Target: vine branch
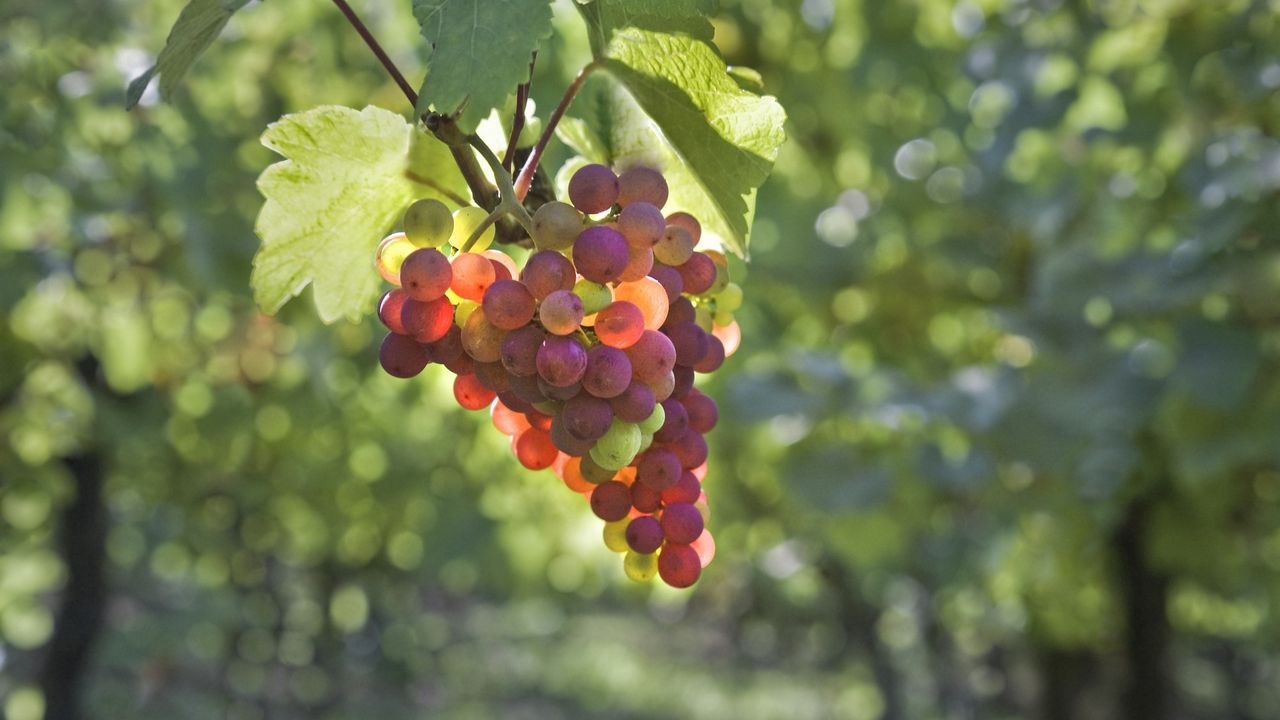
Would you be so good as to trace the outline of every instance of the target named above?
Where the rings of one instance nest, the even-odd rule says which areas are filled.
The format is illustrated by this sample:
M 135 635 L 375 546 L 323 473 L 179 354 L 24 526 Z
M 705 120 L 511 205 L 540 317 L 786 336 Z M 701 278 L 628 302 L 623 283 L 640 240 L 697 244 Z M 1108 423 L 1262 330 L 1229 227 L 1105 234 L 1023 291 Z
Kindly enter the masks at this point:
M 411 104 L 416 108 L 418 100 L 417 94 L 408 83 L 402 74 L 364 24 L 345 0 L 333 0 L 334 3 L 365 42 L 403 92 Z
M 537 55 L 536 49 L 532 54 L 529 66 L 529 80 L 517 87 L 516 109 L 512 121 L 511 132 L 502 161 L 502 168 L 514 171 L 514 164 L 515 154 L 518 142 L 525 125 L 525 113 L 535 66 Z
M 528 192 L 542 155 L 556 127 L 590 73 L 600 66 L 596 62 L 592 62 L 582 68 L 577 74 L 571 84 L 567 87 L 564 95 L 550 117 L 536 145 L 527 159 L 514 183 L 515 196 L 522 201 Z
M 424 117 L 424 124 L 436 137 L 448 146 L 456 164 L 468 185 L 476 205 L 491 211 L 497 208 L 499 201 L 498 192 L 485 176 L 470 147 L 468 138 L 460 131 L 452 120 L 437 113 L 431 113 Z

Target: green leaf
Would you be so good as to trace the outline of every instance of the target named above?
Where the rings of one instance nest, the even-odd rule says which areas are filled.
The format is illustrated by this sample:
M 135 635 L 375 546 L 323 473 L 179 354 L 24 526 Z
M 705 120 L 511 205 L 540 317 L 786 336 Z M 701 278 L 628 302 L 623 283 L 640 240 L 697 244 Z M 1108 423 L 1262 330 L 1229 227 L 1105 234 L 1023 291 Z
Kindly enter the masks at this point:
M 131 108 L 135 106 L 152 78 L 158 73 L 160 77 L 160 92 L 164 98 L 170 97 L 183 77 L 195 61 L 215 40 L 234 13 L 247 4 L 248 0 L 192 0 L 183 9 L 170 32 L 155 65 L 131 82 L 126 92 L 126 107 Z
M 444 144 L 410 126 L 400 115 L 372 106 L 360 111 L 340 106 L 322 106 L 303 113 L 287 115 L 268 127 L 262 138 L 262 144 L 287 158 L 268 167 L 259 177 L 258 188 L 266 199 L 255 225 L 263 244 L 254 260 L 251 281 L 258 304 L 272 314 L 311 283 L 318 314 L 326 324 L 344 318 L 355 320 L 372 310 L 381 286 L 372 260 L 375 246 L 412 200 L 419 197 L 446 198 L 437 188 L 459 193 L 465 186 Z M 415 175 L 431 180 L 433 187 L 413 182 L 405 176 L 412 143 Z
M 596 0 L 578 7 L 587 19 L 593 51 L 599 56 L 616 30 L 628 27 L 675 34 L 685 34 L 709 42 L 713 34 L 713 27 L 707 18 L 716 12 L 718 3 L 714 0 Z
M 600 163 L 611 163 L 611 155 L 604 141 L 586 121 L 574 117 L 564 116 L 554 130 L 558 138 L 577 153 L 591 162 Z
M 712 46 L 691 37 L 626 27 L 612 31 L 607 44 L 598 49 L 599 61 L 626 92 L 613 94 L 610 142 L 619 168 L 643 163 L 662 169 L 672 190 L 670 208 L 685 210 L 699 218 L 705 230 L 733 252 L 745 258 L 757 188 L 766 180 L 783 142 L 785 113 L 774 98 L 742 90 Z
M 413 11 L 422 27 L 422 34 L 433 48 L 427 73 L 419 94 L 418 112 L 424 113 L 433 108 L 438 112 L 458 116 L 458 125 L 466 132 L 474 131 L 479 122 L 493 109 L 501 106 L 517 85 L 528 79 L 530 58 L 540 40 L 550 36 L 552 15 L 549 0 L 413 0 Z

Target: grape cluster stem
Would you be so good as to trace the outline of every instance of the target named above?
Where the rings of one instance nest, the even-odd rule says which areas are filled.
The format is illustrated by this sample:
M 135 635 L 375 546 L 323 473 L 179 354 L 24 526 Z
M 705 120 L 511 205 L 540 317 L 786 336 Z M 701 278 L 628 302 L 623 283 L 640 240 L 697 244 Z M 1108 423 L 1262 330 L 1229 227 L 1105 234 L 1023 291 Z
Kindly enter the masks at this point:
M 515 196 L 521 202 L 528 193 L 537 167 L 555 129 L 567 109 L 591 72 L 599 67 L 598 62 L 592 62 L 582 68 L 577 74 L 571 84 L 567 87 L 564 95 L 550 117 L 537 143 L 527 159 L 514 183 Z

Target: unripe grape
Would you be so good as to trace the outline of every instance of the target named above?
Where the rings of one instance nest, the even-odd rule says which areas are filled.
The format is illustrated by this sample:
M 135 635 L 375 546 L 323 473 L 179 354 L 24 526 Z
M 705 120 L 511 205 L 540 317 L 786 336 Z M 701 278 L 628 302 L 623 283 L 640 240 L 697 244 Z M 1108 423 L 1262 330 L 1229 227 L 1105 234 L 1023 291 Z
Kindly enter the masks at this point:
M 733 312 L 741 307 L 743 299 L 743 292 L 741 287 L 735 283 L 728 283 L 725 287 L 715 298 L 718 311 Z
M 614 205 L 618 198 L 619 190 L 618 178 L 609 167 L 598 164 L 589 164 L 578 170 L 571 178 L 568 185 L 568 195 L 573 206 L 586 214 L 595 214 L 607 210 Z
M 678 266 L 686 262 L 694 251 L 694 242 L 689 232 L 681 226 L 673 225 L 667 225 L 663 235 L 653 247 L 654 256 L 657 261 L 667 265 Z
M 556 290 L 547 296 L 542 302 L 538 311 L 539 320 L 547 331 L 556 335 L 568 335 L 578 331 L 584 316 L 584 310 L 583 303 L 580 297 L 574 293 L 564 290 Z
M 459 209 L 453 214 L 454 228 L 449 240 L 450 245 L 456 249 L 461 250 L 468 240 L 473 232 L 477 229 L 489 214 L 481 208 L 473 206 L 468 206 Z M 495 234 L 495 228 L 491 223 L 482 233 L 473 246 L 468 248 L 468 252 L 479 253 L 487 248 L 492 244 Z
M 533 239 L 536 247 L 542 250 L 564 250 L 572 246 L 574 242 L 583 229 L 583 215 L 573 207 L 562 202 L 552 201 L 541 206 L 533 213 Z
M 580 466 L 580 471 L 584 479 L 588 482 L 594 484 L 600 484 L 614 479 L 618 474 L 617 470 L 603 467 L 588 454 L 581 459 Z
M 644 433 L 650 434 L 654 434 L 664 425 L 666 416 L 665 409 L 662 404 L 656 404 L 653 411 L 648 418 L 638 424 L 638 428 Z
M 462 330 L 462 342 L 465 352 L 473 359 L 480 362 L 498 362 L 501 358 L 501 346 L 508 332 L 489 323 L 482 311 L 471 314 Z
M 394 233 L 382 239 L 375 251 L 375 265 L 380 275 L 388 282 L 396 286 L 400 285 L 399 273 L 402 263 L 408 255 L 418 249 L 407 238 L 404 233 Z
M 716 547 L 714 539 L 709 530 L 704 529 L 702 533 L 690 546 L 694 549 L 698 556 L 700 565 L 704 568 L 710 565 L 715 556 Z
M 608 306 L 613 300 L 613 293 L 609 286 L 591 281 L 584 278 L 577 281 L 573 288 L 573 292 L 582 300 L 584 315 L 593 315 Z
M 702 232 L 701 226 L 698 220 L 688 213 L 681 211 L 667 216 L 666 221 L 667 225 L 675 225 L 683 228 L 689 233 L 692 240 L 695 245 L 700 241 Z
M 605 523 L 603 527 L 603 537 L 606 547 L 613 552 L 624 553 L 631 549 L 626 536 L 627 528 L 631 521 L 625 518 L 620 520 Z
M 648 248 L 637 248 L 633 246 L 628 246 L 628 261 L 618 279 L 624 282 L 636 281 L 646 277 L 652 268 L 654 261 L 652 250 Z
M 418 247 L 436 248 L 448 242 L 454 229 L 454 219 L 447 206 L 438 200 L 428 198 L 415 201 L 406 210 L 403 222 L 405 234 L 411 243 Z
M 638 582 L 649 581 L 658 574 L 658 554 L 644 554 L 628 551 L 624 557 L 624 572 L 629 579 Z
M 645 202 L 651 204 L 659 209 L 665 205 L 669 194 L 668 186 L 661 173 L 654 169 L 642 166 L 638 166 L 623 172 L 618 178 L 619 191 L 617 203 L 624 208 L 638 202 Z
M 733 355 L 739 347 L 741 340 L 741 331 L 738 323 L 735 321 L 726 326 L 718 327 L 713 328 L 713 333 L 723 344 L 726 358 Z
M 636 424 L 615 420 L 610 426 L 608 431 L 598 439 L 595 447 L 590 451 L 590 457 L 598 464 L 605 468 L 618 470 L 629 464 L 639 450 L 641 439 L 641 433 Z

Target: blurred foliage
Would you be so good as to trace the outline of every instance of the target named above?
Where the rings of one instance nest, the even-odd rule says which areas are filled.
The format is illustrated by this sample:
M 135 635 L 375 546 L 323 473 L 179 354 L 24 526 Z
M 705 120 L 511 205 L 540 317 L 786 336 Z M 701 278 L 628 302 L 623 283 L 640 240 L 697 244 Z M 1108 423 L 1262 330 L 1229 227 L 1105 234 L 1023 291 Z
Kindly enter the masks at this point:
M 66 578 L 55 532 L 77 486 L 65 458 L 94 453 L 106 466 L 110 603 L 88 681 L 88 707 L 100 717 L 701 717 L 1024 717 L 1038 714 L 1059 657 L 1088 657 L 1094 669 L 1080 691 L 1091 717 L 1112 717 L 1123 672 L 1124 589 L 1113 538 L 1138 507 L 1147 519 L 1141 547 L 1150 571 L 1168 579 L 1171 667 L 1183 717 L 1269 718 L 1280 701 L 1280 398 L 1280 9 L 1273 0 L 977 0 L 725 2 L 714 27 L 728 63 L 753 68 L 788 110 L 790 140 L 759 199 L 751 265 L 734 264 L 746 291 L 743 347 L 713 386 L 726 419 L 710 438 L 718 559 L 692 594 L 630 585 L 598 538 L 599 524 L 551 475 L 520 471 L 484 418 L 452 409 L 443 374 L 404 384 L 379 373 L 371 348 L 377 320 L 323 327 L 305 302 L 267 318 L 253 304 L 248 284 L 259 171 L 274 159 L 257 137 L 280 114 L 329 103 L 403 110 L 404 100 L 329 3 L 286 0 L 252 4 L 236 16 L 169 105 L 148 89 L 135 112 L 123 111 L 126 83 L 150 66 L 181 1 L 74 4 L 12 0 L 0 16 L 0 582 L 0 708 L 9 720 L 37 719 L 45 703 L 33 681 Z M 557 37 L 539 58 L 533 96 L 545 114 L 588 53 L 569 8 L 557 6 Z M 399 64 L 412 74 L 422 66 L 409 2 L 359 8 Z

